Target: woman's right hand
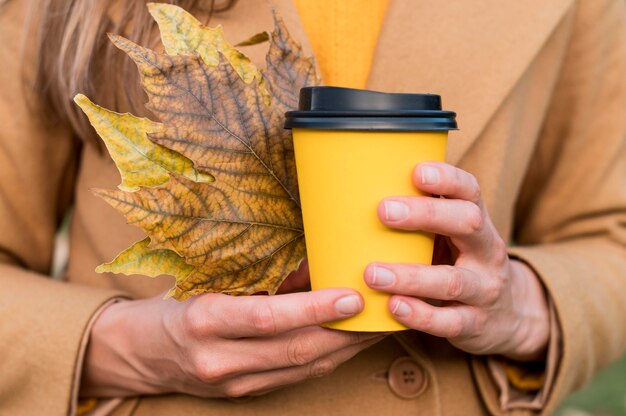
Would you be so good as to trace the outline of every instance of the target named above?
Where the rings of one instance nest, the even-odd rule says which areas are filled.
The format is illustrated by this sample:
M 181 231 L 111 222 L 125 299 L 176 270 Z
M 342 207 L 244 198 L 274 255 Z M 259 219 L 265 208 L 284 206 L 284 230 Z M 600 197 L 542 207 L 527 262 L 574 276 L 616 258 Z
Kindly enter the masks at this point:
M 380 334 L 344 332 L 321 328 L 319 324 L 355 315 L 363 309 L 363 300 L 357 292 L 349 289 L 325 289 L 311 292 L 283 294 L 274 296 L 252 296 L 238 297 L 221 294 L 207 294 L 194 297 L 185 302 L 164 301 L 159 297 L 133 301 L 124 301 L 108 306 L 94 322 L 84 362 L 80 393 L 81 397 L 119 397 L 143 394 L 184 393 L 204 397 L 237 397 L 262 394 L 280 387 L 329 374 L 339 365 L 385 336 Z

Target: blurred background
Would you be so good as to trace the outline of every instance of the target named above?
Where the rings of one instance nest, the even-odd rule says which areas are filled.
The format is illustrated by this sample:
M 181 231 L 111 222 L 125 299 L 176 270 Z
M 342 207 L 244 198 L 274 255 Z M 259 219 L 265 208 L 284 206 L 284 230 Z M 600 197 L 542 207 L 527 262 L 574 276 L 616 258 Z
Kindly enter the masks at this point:
M 583 389 L 572 396 L 564 403 L 556 414 L 558 416 L 586 416 L 590 415 L 599 416 L 619 416 L 626 415 L 626 355 L 617 363 L 601 372 Z

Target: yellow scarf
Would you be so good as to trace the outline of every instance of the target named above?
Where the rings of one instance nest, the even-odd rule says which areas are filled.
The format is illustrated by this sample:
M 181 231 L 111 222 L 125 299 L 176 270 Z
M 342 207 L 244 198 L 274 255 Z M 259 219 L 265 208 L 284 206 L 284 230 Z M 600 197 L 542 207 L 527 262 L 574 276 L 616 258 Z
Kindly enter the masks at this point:
M 377 41 L 389 0 L 294 0 L 320 69 L 324 85 L 329 85 L 356 88 L 365 88 L 368 78 Z

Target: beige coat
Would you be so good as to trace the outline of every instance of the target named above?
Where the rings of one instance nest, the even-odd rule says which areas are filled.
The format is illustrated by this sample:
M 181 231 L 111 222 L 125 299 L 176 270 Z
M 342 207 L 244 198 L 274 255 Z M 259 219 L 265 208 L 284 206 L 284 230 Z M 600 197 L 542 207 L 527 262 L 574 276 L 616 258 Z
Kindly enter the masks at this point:
M 569 393 L 583 384 L 593 373 L 621 355 L 626 347 L 626 3 L 622 0 L 488 0 L 461 1 L 391 0 L 374 59 L 369 87 L 375 90 L 441 93 L 446 109 L 456 110 L 461 131 L 452 133 L 448 161 L 477 175 L 490 213 L 502 236 L 513 243 L 511 254 L 529 263 L 544 282 L 558 315 L 563 345 L 553 346 L 553 352 L 563 352 L 544 408 L 547 414 Z M 153 296 L 172 284 L 169 279 L 97 275 L 94 266 L 109 260 L 141 236 L 122 216 L 89 192 L 89 188 L 114 188 L 120 181 L 110 157 L 98 154 L 90 144 L 80 148 L 65 129 L 44 129 L 28 111 L 19 82 L 18 35 L 22 27 L 24 1 L 17 0 L 0 7 L 0 415 L 60 415 L 70 412 L 87 326 L 99 308 L 115 296 L 140 297 Z M 325 378 L 317 379 L 248 401 L 206 400 L 180 395 L 126 399 L 112 414 L 119 415 L 212 415 L 293 414 L 348 415 L 415 414 L 438 415 L 501 414 L 498 391 L 482 358 L 466 355 L 443 340 L 409 331 L 391 338 L 362 353 Z M 233 11 L 215 16 L 235 42 L 271 26 L 270 14 L 263 0 L 241 0 Z M 75 204 L 71 227 L 71 255 L 65 283 L 48 279 L 55 232 L 72 199 Z M 416 377 L 425 383 L 420 395 L 412 399 L 399 398 L 389 384 L 405 382 L 395 368 L 387 371 L 395 359 L 409 355 Z M 278 0 L 278 8 L 294 35 L 309 48 L 291 0 Z M 250 50 L 254 61 L 260 63 L 264 46 Z

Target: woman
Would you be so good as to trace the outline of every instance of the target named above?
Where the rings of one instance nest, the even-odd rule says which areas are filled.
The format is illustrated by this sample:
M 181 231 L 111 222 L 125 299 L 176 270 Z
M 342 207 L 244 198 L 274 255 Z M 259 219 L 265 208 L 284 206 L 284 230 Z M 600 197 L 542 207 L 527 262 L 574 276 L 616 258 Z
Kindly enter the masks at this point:
M 0 116 L 3 128 L 0 132 L 0 270 L 2 307 L 0 409 L 8 414 L 63 414 L 74 411 L 79 397 L 99 399 L 88 404 L 102 414 L 355 414 L 485 414 L 551 412 L 563 397 L 582 384 L 595 371 L 621 355 L 626 345 L 626 329 L 621 319 L 626 313 L 626 83 L 626 12 L 623 0 L 530 2 L 475 2 L 465 5 L 375 1 L 362 11 L 363 2 L 314 2 L 283 0 L 275 2 L 293 35 L 317 54 L 326 83 L 391 91 L 436 92 L 458 113 L 462 129 L 450 138 L 449 164 L 428 163 L 417 166 L 412 175 L 417 188 L 447 197 L 441 200 L 392 196 L 380 202 L 379 217 L 384 224 L 399 229 L 432 231 L 445 236 L 456 254 L 452 266 L 370 264 L 363 275 L 369 286 L 395 294 L 388 305 L 398 320 L 415 329 L 390 336 L 346 333 L 319 328 L 320 323 L 356 314 L 364 307 L 358 293 L 345 289 L 238 298 L 210 293 L 183 303 L 161 300 L 161 293 L 171 282 L 100 276 L 92 269 L 141 237 L 115 212 L 87 191 L 91 188 L 113 188 L 119 181 L 116 170 L 69 99 L 82 91 L 107 108 L 145 114 L 133 67 L 103 39 L 106 31 L 118 32 L 144 45 L 156 44 L 142 4 L 51 0 L 33 4 L 34 28 L 39 37 L 22 35 L 27 12 L 25 2 L 7 0 L 0 10 Z M 211 24 L 223 23 L 228 39 L 239 40 L 272 26 L 268 6 L 261 0 L 241 2 L 211 16 Z M 54 235 L 62 218 L 72 203 L 71 252 L 65 283 L 47 279 Z M 179 2 L 192 13 L 208 17 L 212 12 L 198 1 Z M 307 276 L 304 268 L 289 279 L 292 288 L 301 288 Z M 263 46 L 248 51 L 255 63 L 262 63 Z M 440 307 L 421 301 L 420 297 L 444 301 Z M 24 61 L 19 61 L 20 39 L 24 39 Z

